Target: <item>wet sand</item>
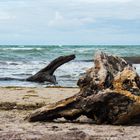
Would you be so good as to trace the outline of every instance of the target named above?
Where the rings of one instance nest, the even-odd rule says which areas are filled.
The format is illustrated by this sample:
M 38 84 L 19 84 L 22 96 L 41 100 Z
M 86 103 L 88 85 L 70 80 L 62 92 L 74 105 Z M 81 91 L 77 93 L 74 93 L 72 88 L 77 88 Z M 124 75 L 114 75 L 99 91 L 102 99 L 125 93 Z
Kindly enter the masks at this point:
M 30 123 L 25 120 L 24 121 L 25 117 L 35 109 L 48 104 L 53 103 L 60 100 L 72 96 L 80 90 L 77 88 L 31 88 L 11 87 L 1 88 L 0 89 L 0 140 L 27 140 L 25 139 L 32 140 L 87 140 L 126 140 L 140 140 L 140 124 L 133 124 L 125 126 L 100 125 L 95 125 L 92 120 L 86 118 L 82 116 L 77 120 L 73 122 L 70 122 L 63 119 L 56 120 L 52 122 L 47 122 L 39 123 L 41 122 L 34 123 Z

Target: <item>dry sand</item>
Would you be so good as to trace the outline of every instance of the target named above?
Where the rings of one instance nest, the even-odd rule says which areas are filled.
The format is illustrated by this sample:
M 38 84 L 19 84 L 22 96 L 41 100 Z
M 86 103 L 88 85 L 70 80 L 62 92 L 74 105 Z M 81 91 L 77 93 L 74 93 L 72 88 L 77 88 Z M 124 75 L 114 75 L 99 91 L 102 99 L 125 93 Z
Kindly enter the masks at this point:
M 55 102 L 73 95 L 80 90 L 77 88 L 31 88 L 11 87 L 7 87 L 3 88 L 0 88 L 0 140 L 27 140 L 25 139 L 32 140 L 96 140 L 94 139 L 103 140 L 132 140 L 132 139 L 136 140 L 140 140 L 140 124 L 133 124 L 126 126 L 99 125 L 95 125 L 92 121 L 84 117 L 81 118 L 73 122 L 69 122 L 63 119 L 57 120 L 52 122 L 48 122 L 40 123 L 41 122 L 34 123 L 30 123 L 24 120 L 27 115 L 35 109 L 50 103 L 54 103 Z

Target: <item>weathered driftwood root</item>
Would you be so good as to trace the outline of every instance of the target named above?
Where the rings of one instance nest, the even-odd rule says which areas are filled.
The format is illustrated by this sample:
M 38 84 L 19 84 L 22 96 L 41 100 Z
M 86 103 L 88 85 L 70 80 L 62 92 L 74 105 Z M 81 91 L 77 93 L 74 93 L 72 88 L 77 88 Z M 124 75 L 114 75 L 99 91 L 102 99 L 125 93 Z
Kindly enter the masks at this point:
M 74 95 L 74 96 L 51 105 L 49 105 L 37 110 L 28 116 L 27 119 L 32 122 L 37 121 L 48 121 L 59 118 L 64 117 L 65 119 L 72 120 L 77 118 L 82 115 L 84 115 L 92 119 L 97 123 L 101 123 L 120 124 L 127 123 L 131 119 L 140 114 L 140 80 L 138 75 L 133 67 L 127 63 L 124 59 L 117 57 L 113 56 L 109 56 L 104 53 L 97 53 L 95 57 L 95 66 L 89 69 L 83 77 L 79 79 L 78 84 L 80 88 L 80 92 Z
M 43 82 L 47 81 L 55 84 L 56 83 L 56 79 L 55 75 L 53 75 L 56 69 L 65 63 L 66 63 L 74 59 L 75 57 L 75 55 L 70 55 L 66 56 L 61 56 L 52 61 L 49 65 L 42 69 L 34 75 L 26 79 L 28 81 L 39 82 Z

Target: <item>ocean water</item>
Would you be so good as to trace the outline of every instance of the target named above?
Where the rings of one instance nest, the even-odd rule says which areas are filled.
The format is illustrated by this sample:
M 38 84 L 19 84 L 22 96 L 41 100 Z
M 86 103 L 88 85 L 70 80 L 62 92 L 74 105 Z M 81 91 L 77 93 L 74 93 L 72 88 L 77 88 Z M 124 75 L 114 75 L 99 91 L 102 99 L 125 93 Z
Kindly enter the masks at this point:
M 78 46 L 74 46 L 65 45 L 59 46 L 55 45 L 51 46 L 28 46 L 30 45 L 22 46 L 17 46 L 19 45 L 14 46 L 2 45 L 4 46 L 0 46 L 0 86 L 26 86 L 32 87 L 53 86 L 52 84 L 46 83 L 38 84 L 40 83 L 28 82 L 23 80 L 35 73 L 44 67 L 49 64 L 50 61 L 61 55 L 65 55 L 74 54 L 76 55 L 76 59 L 63 65 L 56 70 L 55 74 L 58 82 L 58 86 L 75 87 L 76 83 L 79 78 L 86 70 L 94 65 L 93 60 L 92 62 L 95 52 L 100 51 L 102 51 L 110 54 L 117 55 L 123 57 L 128 57 L 130 58 L 137 57 L 138 61 L 140 61 L 140 46 L 130 46 L 132 45 L 126 46 L 110 46 L 105 45 L 100 46 L 96 45 Z M 140 74 L 140 64 L 138 63 L 133 65 L 136 67 L 138 73 Z

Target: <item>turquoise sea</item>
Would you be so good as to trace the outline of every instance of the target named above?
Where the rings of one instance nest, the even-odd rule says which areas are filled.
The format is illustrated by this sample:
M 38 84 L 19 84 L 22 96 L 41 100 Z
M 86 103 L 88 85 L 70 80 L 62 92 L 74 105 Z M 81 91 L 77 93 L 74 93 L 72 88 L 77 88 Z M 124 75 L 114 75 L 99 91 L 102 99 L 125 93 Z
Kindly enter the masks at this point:
M 133 64 L 136 68 L 138 73 L 140 74 L 140 47 L 138 44 L 137 46 L 131 45 L 120 46 L 110 45 L 77 45 L 56 45 L 44 46 L 38 45 L 34 46 L 28 45 L 23 46 L 17 45 L 8 46 L 10 45 L 1 45 L 0 48 L 0 86 L 29 86 L 33 87 L 37 86 L 51 86 L 47 83 L 40 84 L 31 82 L 27 82 L 23 80 L 35 73 L 39 70 L 44 67 L 52 60 L 61 55 L 75 54 L 76 55 L 76 59 L 66 64 L 65 64 L 56 70 L 55 74 L 58 82 L 58 85 L 63 86 L 71 87 L 75 87 L 76 83 L 79 78 L 86 70 L 94 65 L 93 60 L 92 62 L 95 52 L 100 51 L 102 51 L 111 54 L 129 58 L 132 59 L 137 57 L 137 64 Z

